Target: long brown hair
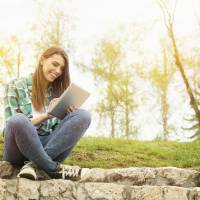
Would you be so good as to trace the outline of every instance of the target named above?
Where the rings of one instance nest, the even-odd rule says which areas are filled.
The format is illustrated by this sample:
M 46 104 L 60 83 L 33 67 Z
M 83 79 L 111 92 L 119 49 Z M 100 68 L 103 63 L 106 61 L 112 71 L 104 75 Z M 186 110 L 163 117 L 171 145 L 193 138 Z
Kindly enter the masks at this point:
M 35 71 L 33 74 L 32 79 L 32 102 L 34 107 L 37 111 L 41 111 L 44 107 L 45 103 L 45 96 L 47 92 L 47 89 L 44 83 L 44 76 L 41 62 L 43 58 L 48 58 L 55 54 L 58 54 L 62 56 L 65 62 L 64 67 L 64 69 L 62 75 L 60 76 L 51 83 L 50 84 L 52 87 L 52 97 L 55 98 L 60 96 L 63 92 L 69 85 L 70 84 L 69 65 L 68 57 L 64 50 L 62 48 L 58 47 L 51 47 L 46 50 L 41 56 Z

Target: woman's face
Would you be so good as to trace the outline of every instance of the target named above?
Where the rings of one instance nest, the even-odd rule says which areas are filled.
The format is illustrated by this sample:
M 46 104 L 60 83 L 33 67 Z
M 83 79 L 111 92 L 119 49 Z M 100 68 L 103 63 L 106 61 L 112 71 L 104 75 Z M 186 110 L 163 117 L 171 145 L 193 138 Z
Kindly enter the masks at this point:
M 43 58 L 41 61 L 41 63 L 43 67 L 43 73 L 45 78 L 47 82 L 52 82 L 57 78 L 63 73 L 65 61 L 63 57 L 62 56 L 58 54 L 55 54 L 53 55 L 48 58 Z

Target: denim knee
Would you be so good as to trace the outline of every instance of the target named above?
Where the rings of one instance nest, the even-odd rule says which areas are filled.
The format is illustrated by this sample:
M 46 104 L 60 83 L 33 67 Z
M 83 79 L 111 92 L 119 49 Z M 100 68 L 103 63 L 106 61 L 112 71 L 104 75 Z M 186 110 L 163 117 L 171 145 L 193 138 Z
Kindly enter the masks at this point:
M 25 125 L 25 123 L 27 123 L 29 121 L 27 117 L 27 116 L 22 113 L 18 113 L 16 114 L 11 117 L 10 118 L 6 123 L 6 127 L 8 127 L 14 129 L 14 130 L 19 128 Z
M 89 126 L 91 122 L 91 116 L 90 112 L 86 111 L 88 110 L 81 109 L 77 109 L 75 112 L 75 114 L 79 117 L 80 121 L 80 123 L 85 125 Z

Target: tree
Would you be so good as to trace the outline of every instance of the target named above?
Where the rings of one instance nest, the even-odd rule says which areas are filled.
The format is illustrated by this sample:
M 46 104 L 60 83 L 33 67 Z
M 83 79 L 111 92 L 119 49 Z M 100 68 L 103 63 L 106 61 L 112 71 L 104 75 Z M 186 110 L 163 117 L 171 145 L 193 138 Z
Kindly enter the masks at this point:
M 135 93 L 135 90 L 133 82 L 133 78 L 134 76 L 132 72 L 131 74 L 131 71 L 126 70 L 122 72 L 119 78 L 118 86 L 119 88 L 119 92 L 118 96 L 119 102 L 120 111 L 121 111 L 123 115 L 122 116 L 124 120 L 122 120 L 122 121 L 125 126 L 125 136 L 127 139 L 131 137 L 129 136 L 135 136 L 135 135 L 137 131 L 135 127 L 133 127 L 132 122 L 131 115 L 136 107 L 137 105 L 133 97 L 134 97 Z
M 115 119 L 118 106 L 119 105 L 118 90 L 117 86 L 120 75 L 119 69 L 122 56 L 122 51 L 121 53 L 120 45 L 117 43 L 112 42 L 104 40 L 100 42 L 99 47 L 100 48 L 96 49 L 95 55 L 92 60 L 92 68 L 90 69 L 95 78 L 98 83 L 102 83 L 99 81 L 104 81 L 101 85 L 102 98 L 101 101 L 97 104 L 97 108 L 96 110 L 99 114 L 100 112 L 100 117 L 105 116 L 105 115 L 110 119 L 111 127 L 111 134 L 110 132 L 111 137 L 115 137 Z
M 23 56 L 21 46 L 22 46 L 22 42 L 20 41 L 18 37 L 13 35 L 10 39 L 12 44 L 15 45 L 16 49 L 16 60 L 15 58 L 16 62 L 17 72 L 17 76 L 15 77 L 19 78 L 20 76 L 20 68 L 23 61 Z
M 6 43 L 2 43 L 0 47 L 0 56 L 1 62 L 3 69 L 1 75 L 2 75 L 1 82 L 5 83 L 7 81 L 6 78 L 10 79 L 13 78 L 19 78 L 20 76 L 20 72 L 21 66 L 24 60 L 24 59 L 21 47 L 22 47 L 23 43 L 23 42 L 19 40 L 19 39 L 16 35 L 12 35 L 4 42 Z M 5 78 L 5 74 L 7 74 L 9 75 Z
M 163 55 L 163 69 L 159 69 L 161 68 L 158 66 L 153 67 L 150 71 L 150 77 L 149 77 L 152 82 L 152 83 L 156 88 L 160 99 L 161 105 L 162 124 L 163 130 L 163 137 L 161 137 L 165 140 L 167 140 L 169 135 L 169 130 L 170 128 L 168 124 L 169 113 L 168 94 L 168 88 L 171 81 L 173 77 L 174 71 L 175 71 L 173 67 L 172 68 L 172 63 L 169 64 L 169 60 L 167 58 L 167 54 L 166 49 L 164 46 L 162 51 Z
M 183 79 L 188 94 L 190 99 L 190 103 L 192 107 L 194 110 L 196 117 L 198 120 L 198 125 L 200 128 L 200 113 L 197 102 L 194 96 L 192 89 L 190 85 L 187 77 L 185 73 L 184 68 L 182 63 L 180 54 L 177 46 L 175 37 L 173 29 L 174 21 L 174 15 L 177 1 L 176 0 L 173 8 L 170 12 L 164 0 L 157 0 L 158 3 L 162 11 L 162 12 L 164 19 L 165 26 L 167 30 L 169 39 L 170 39 L 172 44 L 173 50 L 174 59 L 177 67 Z
M 43 2 L 37 1 L 38 5 L 38 9 L 40 12 L 38 17 L 40 22 L 31 26 L 31 30 L 38 36 L 36 40 L 36 41 L 33 42 L 34 49 L 36 53 L 36 58 L 42 52 L 48 48 L 52 46 L 58 46 L 62 47 L 66 49 L 68 53 L 72 51 L 73 47 L 73 43 L 70 34 L 72 31 L 73 26 L 72 25 L 72 20 L 70 20 L 70 18 L 62 8 L 63 7 L 56 8 L 56 6 L 49 7 L 48 9 L 44 9 Z M 62 2 L 59 3 L 62 4 Z
M 194 92 L 195 98 L 197 101 L 198 107 L 200 107 L 200 69 L 199 67 L 200 61 L 199 57 L 200 53 L 198 49 L 193 49 L 190 56 L 184 58 L 184 61 L 188 67 L 192 67 L 192 72 L 190 76 L 191 82 L 192 87 Z M 185 119 L 187 123 L 183 128 L 183 130 L 190 131 L 191 135 L 188 137 L 191 139 L 200 140 L 200 128 L 198 124 L 198 120 L 194 112 L 190 116 L 186 116 Z
M 133 78 L 133 74 L 129 67 L 123 65 L 122 63 L 124 56 L 121 47 L 120 43 L 117 41 L 104 40 L 100 42 L 93 58 L 91 68 L 84 66 L 85 70 L 87 67 L 92 73 L 99 88 L 100 83 L 101 85 L 101 91 L 100 89 L 102 99 L 97 103 L 96 111 L 99 113 L 100 118 L 110 118 L 111 133 L 110 131 L 111 138 L 116 136 L 116 125 L 118 126 L 120 131 L 120 135 L 128 138 L 136 132 L 132 124 L 131 114 L 136 106 L 133 96 L 134 96 Z M 124 128 L 125 130 L 125 135 L 124 132 Z
M 200 107 L 200 74 L 200 61 L 199 56 L 200 58 L 200 52 L 199 48 L 193 48 L 191 52 L 190 50 L 190 56 L 184 57 L 184 63 L 189 66 L 192 66 L 192 72 L 191 81 L 194 92 L 195 98 L 197 101 L 198 107 Z M 200 129 L 198 121 L 198 119 L 194 113 L 188 117 L 187 115 L 185 118 L 185 120 L 189 123 L 187 128 L 185 127 L 182 129 L 192 131 L 192 134 L 189 138 L 191 139 L 200 140 Z M 199 16 L 197 11 L 196 13 L 194 9 L 194 13 L 196 17 L 197 22 L 198 30 L 200 30 L 200 21 Z M 198 8 L 200 2 L 196 1 L 196 7 L 194 8 Z M 199 34 L 198 34 L 197 38 L 195 38 L 198 44 L 199 37 Z
M 87 63 L 77 59 L 82 59 L 77 57 L 76 61 L 77 61 L 76 65 L 84 72 L 90 72 L 94 78 L 97 88 L 103 88 L 100 92 L 99 96 L 102 97 L 97 104 L 97 108 L 96 110 L 100 118 L 99 123 L 100 121 L 102 125 L 102 121 L 106 122 L 108 121 L 104 120 L 109 118 L 109 122 L 111 127 L 111 131 L 110 135 L 118 136 L 122 136 L 127 138 L 136 136 L 137 129 L 134 125 L 135 119 L 133 117 L 135 109 L 138 106 L 134 97 L 136 93 L 136 89 L 134 86 L 134 79 L 136 75 L 136 69 L 138 65 L 138 59 L 143 51 L 143 45 L 141 42 L 147 32 L 146 30 L 149 26 L 144 26 L 143 24 L 135 23 L 127 23 L 123 24 L 118 24 L 115 30 L 111 29 L 105 40 L 99 42 L 96 49 L 95 54 L 91 60 L 93 60 L 93 62 L 89 62 Z M 108 51 L 106 52 L 101 42 L 113 44 L 110 46 L 119 46 L 121 52 L 120 61 L 117 67 L 110 71 L 114 77 L 113 85 L 109 77 L 112 77 L 110 73 L 106 72 L 106 70 L 108 71 L 107 63 L 111 63 L 110 66 L 112 66 L 112 58 L 107 62 L 108 59 L 105 59 L 105 54 L 109 55 Z M 101 61 L 98 61 L 100 67 L 95 71 L 96 65 L 92 64 L 96 58 L 97 58 Z M 113 103 L 110 105 L 108 101 Z M 109 85 L 111 86 L 108 91 Z M 102 55 L 104 51 L 104 57 Z M 127 54 L 123 53 L 127 51 Z M 113 98 L 113 94 L 116 96 Z M 114 114 L 112 112 L 114 108 Z M 107 92 L 110 90 L 112 92 Z M 112 94 L 111 96 L 108 95 Z

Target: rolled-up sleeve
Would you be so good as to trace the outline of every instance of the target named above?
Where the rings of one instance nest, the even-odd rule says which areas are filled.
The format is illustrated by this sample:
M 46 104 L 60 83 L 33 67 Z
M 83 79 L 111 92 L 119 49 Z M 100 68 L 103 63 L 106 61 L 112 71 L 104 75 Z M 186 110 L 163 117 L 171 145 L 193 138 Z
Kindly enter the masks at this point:
M 10 83 L 5 86 L 5 87 L 3 103 L 4 107 L 4 116 L 6 121 L 12 116 L 17 113 L 20 113 L 19 106 L 19 99 L 17 93 L 17 88 L 16 88 L 14 83 Z

